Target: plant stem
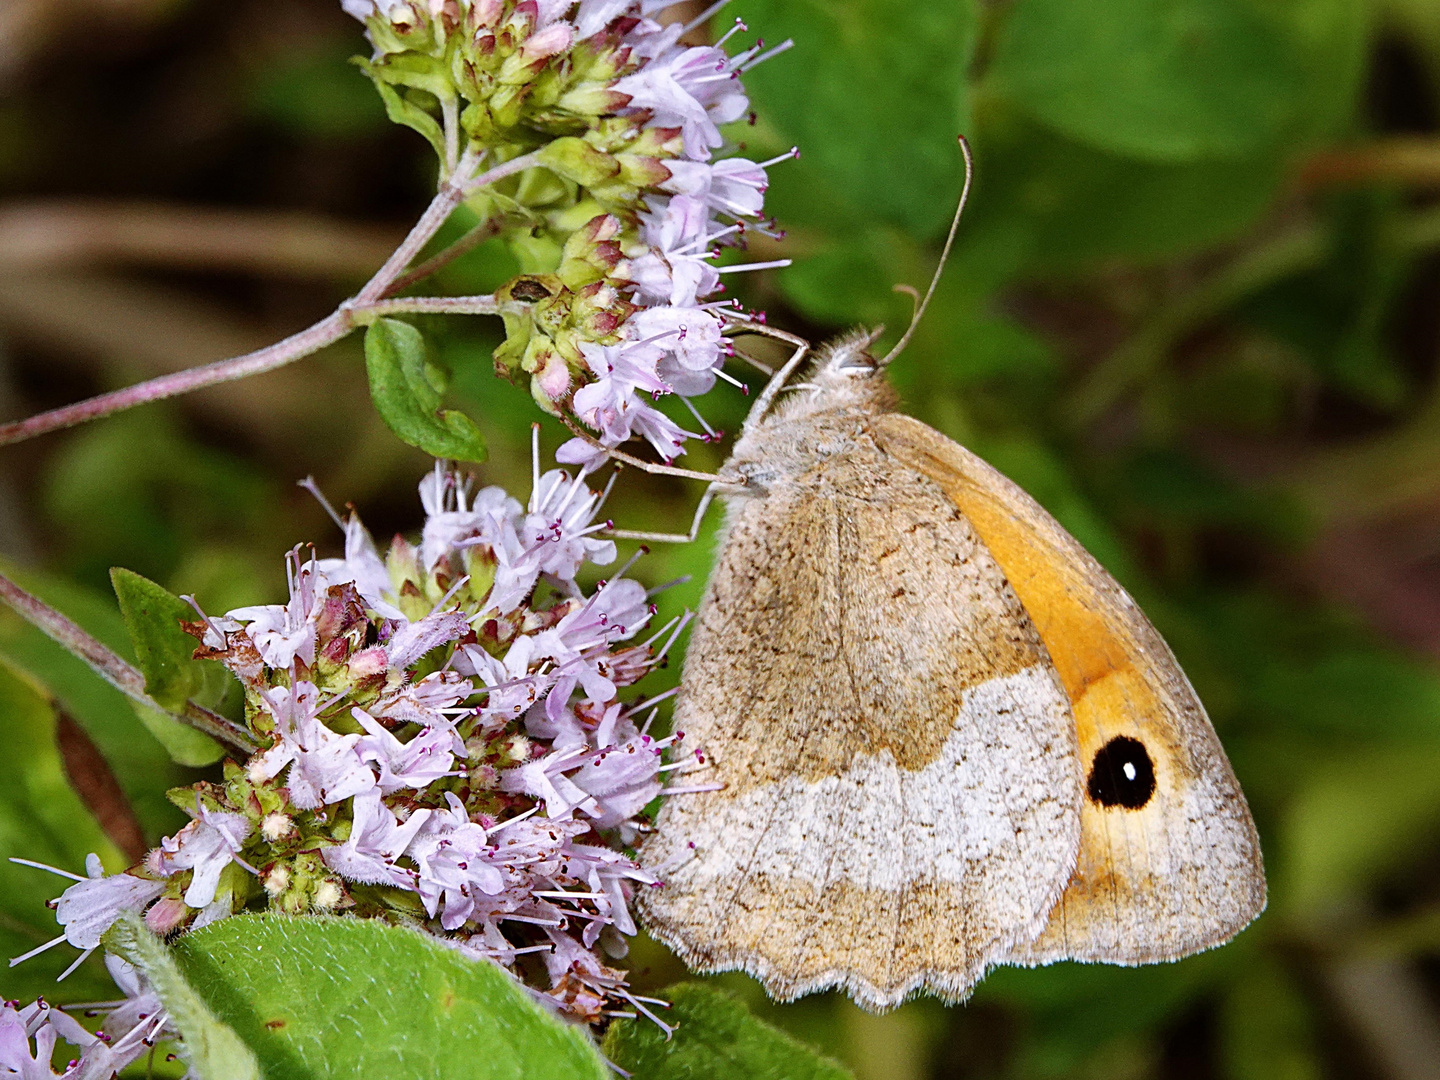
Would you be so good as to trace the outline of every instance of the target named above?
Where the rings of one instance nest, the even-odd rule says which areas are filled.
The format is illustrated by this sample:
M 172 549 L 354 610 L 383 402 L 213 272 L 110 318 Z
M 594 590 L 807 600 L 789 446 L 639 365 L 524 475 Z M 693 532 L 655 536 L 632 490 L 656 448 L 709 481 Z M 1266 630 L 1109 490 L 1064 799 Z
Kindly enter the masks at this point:
M 356 315 L 413 312 L 495 314 L 500 309 L 492 297 L 385 299 L 499 231 L 502 217 L 493 218 L 472 230 L 457 243 L 406 275 L 404 271 L 469 193 L 538 163 L 536 153 L 519 157 L 471 177 L 482 156 L 468 149 L 411 231 L 357 295 L 325 319 L 265 349 L 158 378 L 19 421 L 0 425 L 0 447 L 147 403 L 283 367 L 342 339 L 363 320 Z
M 143 674 L 71 620 L 19 586 L 4 575 L 0 575 L 0 598 L 19 614 L 67 650 L 81 659 L 104 680 L 137 703 L 167 714 L 248 756 L 258 748 L 250 734 L 242 727 L 188 700 L 182 711 L 176 712 L 161 706 L 146 694 Z
M 453 243 L 429 259 L 399 277 L 386 288 L 383 296 L 388 297 L 396 295 L 412 285 L 432 275 L 445 266 L 498 234 L 507 220 L 507 215 L 498 214 L 478 223 Z
M 380 300 L 349 310 L 368 316 L 381 316 L 401 314 L 500 314 L 503 304 L 492 295 L 477 295 L 457 297 L 410 297 Z
M 147 403 L 164 399 L 202 388 L 273 370 L 305 357 L 339 340 L 348 334 L 354 325 L 352 312 L 340 310 L 308 328 L 277 343 L 251 353 L 163 376 L 116 391 L 0 426 L 0 447 Z
M 356 317 L 377 308 L 379 313 L 438 312 L 465 314 L 495 314 L 498 310 L 492 297 L 383 299 L 456 256 L 447 249 L 402 279 L 401 274 L 470 192 L 536 164 L 534 153 L 514 159 L 473 178 L 463 179 L 476 168 L 480 158 L 474 151 L 466 151 L 454 176 L 445 182 L 415 226 L 355 298 L 318 323 L 275 344 L 255 352 L 167 375 L 22 420 L 0 425 L 0 447 L 140 405 L 284 367 L 341 339 L 364 320 Z M 460 241 L 472 245 L 484 238 L 479 227 Z

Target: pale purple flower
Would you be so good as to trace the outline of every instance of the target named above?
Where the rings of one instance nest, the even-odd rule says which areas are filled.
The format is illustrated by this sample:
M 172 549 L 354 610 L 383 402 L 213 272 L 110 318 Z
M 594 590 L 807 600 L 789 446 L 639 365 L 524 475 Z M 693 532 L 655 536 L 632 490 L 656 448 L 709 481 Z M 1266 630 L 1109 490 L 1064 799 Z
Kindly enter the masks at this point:
M 383 802 L 377 789 L 356 796 L 353 801 L 353 820 L 350 836 L 343 845 L 324 849 L 322 856 L 327 866 L 349 880 L 369 884 L 386 884 L 412 890 L 416 888 L 417 874 L 396 864 L 433 813 L 427 809 L 415 810 L 403 824 Z
M 193 870 L 193 878 L 184 896 L 185 903 L 192 908 L 204 908 L 213 902 L 221 873 L 232 861 L 236 861 L 246 839 L 252 831 L 252 824 L 243 815 L 222 811 L 212 811 L 201 805 L 198 809 L 198 818 L 187 825 L 174 837 L 163 840 L 159 859 L 161 868 L 166 875 L 187 869 Z
M 490 690 L 485 704 L 481 708 L 482 714 L 490 724 L 504 723 L 520 716 L 535 703 L 551 682 L 549 676 L 530 670 L 536 661 L 536 638 L 529 635 L 521 635 L 511 644 L 504 658 L 497 658 L 477 646 L 463 646 L 456 658 L 456 668 L 476 676 Z
M 601 442 L 608 446 L 616 446 L 634 436 L 644 437 L 667 462 L 684 453 L 684 440 L 695 436 L 681 428 L 651 404 L 643 403 L 612 379 L 584 386 L 574 395 L 575 414 L 585 423 L 600 433 Z
M 453 723 L 448 713 L 465 712 L 459 705 L 474 693 L 474 686 L 460 674 L 452 670 L 443 670 L 430 673 L 418 681 L 386 693 L 367 709 L 370 715 L 398 722 L 415 723 L 427 726 L 440 726 L 453 731 Z
M 361 737 L 355 748 L 360 758 L 375 765 L 379 769 L 378 785 L 380 792 L 387 795 L 406 788 L 423 789 L 436 780 L 453 772 L 456 747 L 463 753 L 463 745 L 452 727 L 438 726 L 425 728 L 407 742 L 403 742 L 362 709 L 356 707 L 351 709 L 352 715 L 368 734 Z
M 540 477 L 532 494 L 524 526 L 526 533 L 524 540 L 535 548 L 539 572 L 567 581 L 573 581 L 581 565 L 586 562 L 604 566 L 614 561 L 617 550 L 613 541 L 595 537 L 594 533 L 604 528 L 604 523 L 594 524 L 593 520 L 601 502 L 601 495 L 589 489 L 578 475 L 573 480 L 564 470 L 551 470 Z
M 386 618 L 405 619 L 404 613 L 388 599 L 393 587 L 386 565 L 379 555 L 373 539 L 356 514 L 352 513 L 345 525 L 345 554 L 343 558 L 318 560 L 318 568 L 332 586 L 352 582 L 361 597 L 371 609 Z
M 318 689 L 311 683 L 302 680 L 291 687 L 280 686 L 261 692 L 262 701 L 275 720 L 277 743 L 252 759 L 247 769 L 253 781 L 270 779 L 289 767 L 286 784 L 292 802 L 300 809 L 310 809 L 342 800 L 374 786 L 375 776 L 354 750 L 360 735 L 339 735 L 318 719 Z
M 87 878 L 65 890 L 57 900 L 55 908 L 57 921 L 64 928 L 66 940 L 78 948 L 88 950 L 98 947 L 101 938 L 124 910 L 141 911 L 164 891 L 165 882 L 148 880 L 123 873 L 106 876 L 98 856 L 92 853 L 86 859 Z
M 389 666 L 395 670 L 403 670 L 411 666 L 422 656 L 435 648 L 463 637 L 470 629 L 468 618 L 464 613 L 454 610 L 446 612 L 434 612 L 413 623 L 401 623 L 385 645 Z
M 556 750 L 518 766 L 504 771 L 501 775 L 501 790 L 513 794 L 527 794 L 543 803 L 548 818 L 559 819 L 568 817 L 577 809 L 598 809 L 589 793 L 572 782 L 567 775 L 568 771 L 579 767 L 582 761 L 593 752 L 587 745 L 566 750 Z
M 724 361 L 724 340 L 719 319 L 711 312 L 699 307 L 657 306 L 638 310 L 632 317 L 637 335 L 660 345 L 684 368 L 692 372 L 711 373 L 713 382 L 713 373 Z
M 520 503 L 497 486 L 485 487 L 470 500 L 469 482 L 437 462 L 435 469 L 420 482 L 420 494 L 427 516 L 422 535 L 420 558 L 422 567 L 428 570 L 463 545 L 478 542 L 494 545 L 499 541 L 502 528 L 509 522 L 511 528 L 524 512 Z
M 764 194 L 768 187 L 768 178 L 763 166 L 742 158 L 727 158 L 712 162 L 677 160 L 666 162 L 672 177 L 660 185 L 664 190 L 696 199 L 711 210 L 735 218 L 759 217 L 763 208 Z
M 650 251 L 616 266 L 615 276 L 635 284 L 638 298 L 646 304 L 693 307 L 699 298 L 712 295 L 720 286 L 720 273 L 709 261 L 714 257 L 710 246 L 716 237 L 709 206 L 701 199 L 685 195 L 676 195 L 666 199 L 651 198 L 648 202 L 649 209 L 641 215 L 643 236 Z
M 651 110 L 656 125 L 682 128 L 686 154 L 696 160 L 706 160 L 723 141 L 717 125 L 741 119 L 750 105 L 738 78 L 739 64 L 717 46 L 676 47 L 654 57 L 637 71 L 617 81 L 614 88 L 630 97 L 630 107 Z
M 502 869 L 492 862 L 497 852 L 487 844 L 487 832 L 482 826 L 470 820 L 463 805 L 453 793 L 446 792 L 449 811 L 434 811 L 419 834 L 410 844 L 409 853 L 419 867 L 417 892 L 431 917 L 438 913 L 445 930 L 456 930 L 475 914 L 478 895 L 492 896 L 503 892 L 506 884 Z
M 581 766 L 569 776 L 571 782 L 590 797 L 583 811 L 595 820 L 596 827 L 602 829 L 615 828 L 636 815 L 660 793 L 661 746 L 652 740 L 642 738 L 628 721 L 618 721 L 622 706 L 617 701 L 607 712 L 607 722 L 623 724 L 623 730 L 597 733 L 597 740 L 602 748 L 589 755 Z
M 83 1048 L 96 1042 L 96 1038 L 65 1013 L 37 1001 L 21 1009 L 7 1001 L 0 1004 L 0 1077 L 13 1077 L 19 1080 L 53 1080 L 57 1075 L 74 1076 L 69 1068 L 62 1074 L 55 1074 L 50 1064 L 57 1038 Z
M 287 669 L 297 657 L 307 665 L 314 664 L 316 641 L 316 623 L 328 584 L 315 561 L 301 564 L 298 547 L 287 554 L 286 561 L 290 599 L 287 604 L 255 606 L 236 609 L 228 613 L 228 618 L 246 624 L 249 635 L 266 664 L 273 668 Z
M 597 381 L 609 380 L 631 392 L 637 391 L 652 394 L 669 392 L 670 387 L 656 375 L 656 367 L 664 355 L 664 349 L 654 342 L 643 340 L 627 340 L 614 345 L 598 345 L 586 342 L 579 346 L 588 368 Z
M 117 956 L 106 954 L 105 964 L 113 980 L 126 997 L 111 1008 L 101 1028 L 105 1039 L 95 1039 L 86 1045 L 75 1070 L 66 1074 L 68 1080 L 106 1080 L 149 1052 L 154 1042 L 166 1030 L 169 1015 L 157 997 L 132 965 Z

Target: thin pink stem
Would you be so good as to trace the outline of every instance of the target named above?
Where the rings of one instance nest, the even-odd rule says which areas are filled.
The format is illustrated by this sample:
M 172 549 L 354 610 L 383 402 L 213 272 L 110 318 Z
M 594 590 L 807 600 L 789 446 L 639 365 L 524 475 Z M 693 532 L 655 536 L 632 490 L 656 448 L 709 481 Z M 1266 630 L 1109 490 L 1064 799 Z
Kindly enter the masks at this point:
M 493 295 L 482 295 L 450 297 L 412 297 L 380 300 L 349 310 L 369 316 L 383 316 L 397 314 L 499 314 L 504 306 Z
M 0 447 L 134 407 L 283 367 L 342 339 L 359 323 L 354 316 L 368 311 L 490 314 L 499 311 L 492 298 L 421 298 L 392 301 L 383 300 L 395 282 L 468 194 L 537 163 L 533 153 L 511 160 L 470 179 L 459 179 L 475 169 L 480 156 L 467 150 L 454 177 L 446 181 L 412 230 L 361 291 L 333 314 L 299 333 L 258 351 L 168 375 L 15 422 L 0 425 Z
M 499 234 L 507 219 L 507 215 L 497 214 L 478 223 L 456 241 L 437 254 L 393 281 L 386 289 L 384 295 L 389 297 L 432 275 L 442 268 L 487 240 Z
M 0 447 L 137 406 L 283 367 L 341 339 L 354 327 L 353 316 L 349 311 L 340 310 L 303 331 L 265 348 L 240 356 L 163 376 L 116 391 L 0 426 Z
M 175 712 L 159 705 L 146 694 L 143 674 L 68 618 L 16 584 L 4 575 L 0 575 L 0 598 L 19 614 L 67 650 L 81 659 L 108 683 L 136 702 L 169 715 L 247 755 L 256 751 L 257 745 L 246 730 L 233 722 L 192 702 L 187 702 L 182 712 Z

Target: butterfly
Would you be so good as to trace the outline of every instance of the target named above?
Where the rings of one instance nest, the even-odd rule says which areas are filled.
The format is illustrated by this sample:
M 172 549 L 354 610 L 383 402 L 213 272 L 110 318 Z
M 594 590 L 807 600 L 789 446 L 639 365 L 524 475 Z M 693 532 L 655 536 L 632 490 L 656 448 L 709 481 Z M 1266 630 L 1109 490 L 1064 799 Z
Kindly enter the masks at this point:
M 919 990 L 959 1000 L 996 964 L 1038 965 L 1064 959 L 1132 964 L 1171 960 L 1226 942 L 1264 909 L 1266 888 L 1258 838 L 1242 792 L 1200 701 L 1161 636 L 1123 588 L 1034 499 L 973 453 L 896 408 L 883 359 L 871 355 L 872 335 L 855 333 L 825 348 L 794 391 L 766 410 L 802 353 L 771 382 L 720 473 L 728 519 L 688 649 L 673 723 L 709 764 L 707 791 L 667 799 L 641 854 L 665 882 L 639 899 L 647 929 L 699 972 L 745 969 L 780 1001 L 836 986 L 872 1010 L 888 1009 Z

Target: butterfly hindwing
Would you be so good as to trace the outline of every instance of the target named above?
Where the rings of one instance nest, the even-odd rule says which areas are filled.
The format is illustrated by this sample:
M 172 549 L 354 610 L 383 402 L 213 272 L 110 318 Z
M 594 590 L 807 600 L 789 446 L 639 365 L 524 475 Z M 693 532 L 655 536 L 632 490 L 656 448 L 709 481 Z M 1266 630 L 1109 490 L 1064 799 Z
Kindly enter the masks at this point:
M 669 798 L 643 854 L 667 882 L 641 899 L 649 928 L 699 970 L 747 969 L 780 999 L 838 984 L 868 1007 L 887 1007 L 921 985 L 950 998 L 963 996 L 985 969 L 1041 930 L 1076 862 L 1080 778 L 1068 705 L 1033 626 L 972 528 L 935 483 L 886 457 L 863 443 L 764 495 L 738 499 L 687 655 L 675 724 L 714 766 L 696 778 L 724 784 L 724 790 Z

